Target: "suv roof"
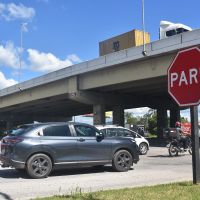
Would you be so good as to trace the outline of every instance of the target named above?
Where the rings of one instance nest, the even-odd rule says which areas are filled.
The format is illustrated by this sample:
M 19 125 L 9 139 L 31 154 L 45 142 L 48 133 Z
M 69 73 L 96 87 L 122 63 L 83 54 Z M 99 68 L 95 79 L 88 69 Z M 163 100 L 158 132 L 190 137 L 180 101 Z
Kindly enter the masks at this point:
M 84 123 L 76 122 L 37 122 L 35 123 L 21 124 L 15 127 L 14 128 L 14 129 L 17 128 L 24 126 L 31 126 L 35 128 L 42 126 L 49 125 L 83 125 L 92 126 L 92 125 Z
M 139 133 L 134 130 L 129 129 L 122 126 L 114 125 L 96 125 L 95 127 L 100 130 L 108 128 L 117 128 L 115 129 L 120 128 L 125 129 L 135 133 L 143 137 L 143 136 L 139 134 Z
M 44 125 L 50 125 L 57 124 L 55 125 L 60 124 L 66 124 L 81 125 L 87 125 L 92 126 L 89 124 L 78 122 L 36 122 L 36 123 L 22 124 L 20 125 L 37 125 L 35 126 L 39 125 L 37 126 Z
M 95 127 L 99 129 L 110 128 L 124 128 L 124 127 L 116 125 L 95 125 Z

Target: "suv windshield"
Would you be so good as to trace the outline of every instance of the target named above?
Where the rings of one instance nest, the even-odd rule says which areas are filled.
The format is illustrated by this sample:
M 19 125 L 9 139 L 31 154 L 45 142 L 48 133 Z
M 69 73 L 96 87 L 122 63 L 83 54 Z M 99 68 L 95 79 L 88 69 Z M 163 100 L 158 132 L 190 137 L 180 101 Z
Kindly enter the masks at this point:
M 21 126 L 20 126 L 15 129 L 9 131 L 8 134 L 9 135 L 14 136 L 18 136 L 22 135 L 26 133 L 35 127 L 32 125 L 23 125 Z

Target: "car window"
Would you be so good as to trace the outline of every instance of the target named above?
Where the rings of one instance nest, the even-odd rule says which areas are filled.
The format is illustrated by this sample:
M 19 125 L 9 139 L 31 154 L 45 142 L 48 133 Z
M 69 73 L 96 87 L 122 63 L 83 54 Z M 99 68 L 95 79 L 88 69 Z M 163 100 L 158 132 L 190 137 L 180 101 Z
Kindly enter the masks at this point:
M 35 127 L 30 125 L 21 125 L 23 126 L 19 126 L 19 127 L 12 130 L 8 131 L 8 135 L 15 136 L 20 136 L 30 131 Z
M 43 136 L 71 136 L 71 135 L 68 125 L 60 125 L 58 126 L 50 126 L 43 129 Z
M 124 134 L 124 129 L 118 128 L 117 131 L 117 136 L 122 136 L 123 138 Z
M 117 134 L 118 136 L 127 137 L 133 137 L 133 136 L 132 132 L 126 129 L 118 128 L 120 129 L 116 129 L 118 130 Z
M 132 137 L 137 138 L 139 137 L 137 133 L 138 132 L 136 132 L 132 130 L 131 132 L 130 130 Z
M 106 136 L 109 137 L 117 136 L 117 129 L 113 128 L 107 128 L 107 131 Z
M 84 125 L 76 125 L 74 126 L 77 136 L 90 137 L 96 137 L 96 136 L 99 132 L 95 129 L 92 127 Z
M 101 129 L 100 132 L 104 134 L 102 135 L 106 135 L 106 129 Z
M 127 137 L 135 137 L 135 136 L 131 131 L 124 129 L 124 136 Z

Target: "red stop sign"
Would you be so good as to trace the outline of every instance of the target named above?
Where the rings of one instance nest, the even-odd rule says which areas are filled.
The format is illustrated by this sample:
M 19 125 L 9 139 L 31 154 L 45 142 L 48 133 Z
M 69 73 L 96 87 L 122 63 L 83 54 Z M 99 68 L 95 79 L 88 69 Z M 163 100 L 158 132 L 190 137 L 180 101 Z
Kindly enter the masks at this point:
M 168 72 L 168 91 L 169 93 L 178 104 L 180 106 L 191 106 L 198 105 L 200 102 L 200 49 L 196 47 L 192 47 L 194 48 L 187 49 L 179 52 L 178 53 L 170 66 L 169 65 Z

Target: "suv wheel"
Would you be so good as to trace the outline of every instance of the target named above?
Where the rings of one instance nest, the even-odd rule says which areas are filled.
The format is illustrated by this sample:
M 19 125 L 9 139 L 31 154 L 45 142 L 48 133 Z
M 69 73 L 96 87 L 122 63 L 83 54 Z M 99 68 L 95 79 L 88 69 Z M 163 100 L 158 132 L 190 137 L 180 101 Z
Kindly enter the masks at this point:
M 48 155 L 42 154 L 35 154 L 28 159 L 26 168 L 27 172 L 28 173 L 30 177 L 35 178 L 42 178 L 47 177 L 50 173 L 52 169 L 52 162 Z
M 131 154 L 126 150 L 120 150 L 118 151 L 114 154 L 114 155 L 112 163 L 113 168 L 117 171 L 121 172 L 128 171 L 132 165 L 133 163 L 133 159 Z
M 147 154 L 148 149 L 148 145 L 147 144 L 143 142 L 143 144 L 142 142 L 139 146 L 140 154 L 143 155 Z

